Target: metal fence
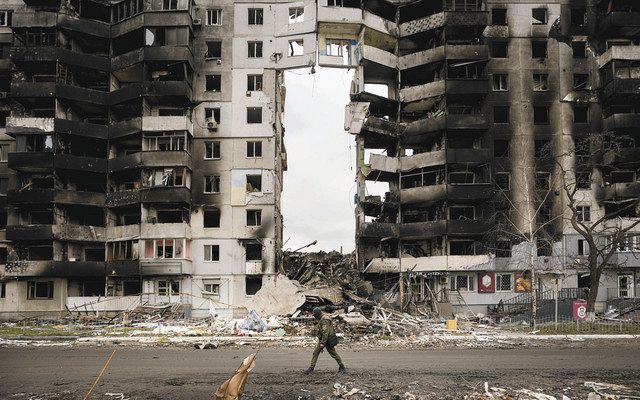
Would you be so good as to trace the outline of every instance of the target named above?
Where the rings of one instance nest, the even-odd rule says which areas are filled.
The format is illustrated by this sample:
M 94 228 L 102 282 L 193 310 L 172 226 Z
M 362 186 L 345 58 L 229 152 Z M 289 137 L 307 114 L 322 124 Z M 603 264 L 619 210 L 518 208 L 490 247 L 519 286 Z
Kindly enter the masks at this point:
M 640 321 L 636 321 L 627 319 L 601 319 L 593 322 L 583 321 L 574 321 L 572 316 L 562 315 L 558 315 L 557 321 L 555 316 L 545 316 L 536 318 L 536 326 L 532 327 L 530 323 L 530 319 L 507 320 L 503 321 L 509 329 L 518 331 L 555 334 L 571 333 L 572 334 L 587 334 L 591 333 L 598 334 L 640 334 Z

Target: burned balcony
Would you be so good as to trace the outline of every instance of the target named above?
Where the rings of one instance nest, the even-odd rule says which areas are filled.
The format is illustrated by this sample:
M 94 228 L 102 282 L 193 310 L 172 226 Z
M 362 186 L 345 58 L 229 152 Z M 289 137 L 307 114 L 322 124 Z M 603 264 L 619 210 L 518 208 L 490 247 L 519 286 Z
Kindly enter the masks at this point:
M 145 62 L 182 62 L 187 63 L 193 70 L 194 62 L 193 53 L 189 47 L 175 46 L 156 46 L 152 47 L 144 47 L 135 49 L 111 59 L 111 70 L 115 72 L 129 67 L 133 65 Z
M 615 113 L 603 119 L 603 127 L 605 131 L 622 130 L 631 130 L 640 128 L 640 113 Z
M 481 201 L 490 198 L 492 194 L 491 187 L 491 183 L 481 183 L 461 185 L 441 184 L 403 189 L 400 192 L 401 204 L 417 204 L 430 205 L 446 199 L 460 201 Z
M 7 225 L 7 240 L 24 241 L 59 240 L 63 241 L 86 242 L 98 242 L 106 240 L 106 233 L 105 228 L 96 226 L 63 224 L 57 225 Z
M 140 262 L 140 276 L 171 276 L 190 275 L 193 273 L 193 269 L 191 260 L 181 259 L 142 259 Z
M 8 262 L 6 268 L 6 276 L 14 278 L 33 277 L 58 277 L 62 278 L 75 277 L 105 277 L 105 263 L 98 261 L 39 261 L 20 260 Z
M 463 130 L 476 131 L 489 129 L 489 123 L 485 114 L 465 113 L 458 114 L 441 115 L 428 118 L 423 118 L 407 124 L 406 128 L 402 134 L 402 140 L 406 143 L 411 143 L 415 141 L 420 141 L 422 135 L 445 130 Z
M 604 153 L 602 160 L 603 165 L 628 166 L 637 166 L 640 162 L 640 148 L 636 147 L 627 147 L 614 150 L 610 150 Z
M 140 202 L 147 204 L 148 203 L 176 203 L 191 204 L 191 192 L 189 188 L 185 187 L 171 187 L 157 186 L 155 187 L 147 187 L 140 189 Z
M 104 207 L 105 203 L 105 195 L 101 193 L 81 191 L 57 189 L 29 189 L 27 190 L 10 190 L 7 194 L 7 202 L 14 205 L 40 204 L 45 203 L 68 204 L 83 205 L 90 204 L 99 207 Z
M 180 131 L 185 131 L 192 134 L 193 130 L 193 122 L 186 116 L 144 116 L 121 122 L 116 123 L 109 126 L 109 137 L 113 139 L 139 133 L 140 132 L 157 132 Z
M 433 48 L 424 50 L 411 54 L 401 56 L 399 62 L 399 66 L 401 70 L 405 70 L 427 64 L 439 62 L 446 60 L 489 60 L 488 46 L 476 44 L 447 44 Z
M 461 79 L 453 78 L 440 80 L 429 83 L 413 86 L 405 87 L 400 90 L 400 100 L 403 102 L 412 102 L 428 98 L 452 94 L 486 95 L 489 91 L 488 76 L 483 76 L 478 78 L 466 79 Z
M 11 96 L 15 99 L 19 101 L 26 98 L 49 98 L 54 97 L 82 103 L 105 106 L 107 105 L 107 93 L 103 91 L 85 88 L 62 83 L 48 82 L 12 82 L 11 87 Z
M 186 9 L 182 10 L 163 10 L 155 12 L 151 10 L 114 23 L 111 27 L 111 37 L 118 38 L 126 37 L 131 34 L 145 29 L 153 31 L 152 39 L 155 43 L 140 42 L 138 47 L 142 47 L 145 45 L 153 45 L 160 40 L 166 38 L 169 40 L 169 36 L 165 32 L 165 27 L 179 28 L 177 35 L 179 38 L 184 36 L 186 42 L 190 34 L 193 35 L 193 21 L 189 10 Z
M 107 126 L 79 121 L 53 118 L 14 117 L 9 117 L 6 122 L 7 126 L 6 131 L 10 136 L 14 136 L 22 134 L 45 133 L 51 133 L 55 132 L 79 136 L 90 137 L 100 139 L 107 139 L 108 135 L 108 130 Z
M 186 151 L 145 151 L 111 159 L 108 161 L 109 167 L 109 172 L 116 172 L 131 169 L 136 169 L 144 167 L 183 166 L 192 169 L 192 159 L 190 154 Z
M 623 182 L 619 183 L 613 183 L 608 185 L 604 187 L 603 198 L 604 202 L 610 202 L 614 203 L 630 199 L 637 199 L 640 195 L 640 182 Z
M 423 168 L 451 163 L 465 163 L 470 165 L 485 164 L 489 162 L 491 158 L 489 149 L 448 149 L 414 154 L 409 156 L 396 157 L 392 157 L 376 154 L 371 154 L 369 161 L 371 169 L 374 171 L 383 171 L 396 174 L 398 170 L 405 172 Z M 373 171 L 371 175 L 375 175 Z
M 483 11 L 478 7 L 468 7 L 458 8 L 454 6 L 449 9 L 406 22 L 400 24 L 400 36 L 403 37 L 409 36 L 446 26 L 467 27 L 484 27 L 488 25 L 489 17 L 488 11 Z M 407 18 L 412 18 L 418 14 L 413 13 Z M 429 2 L 424 0 L 421 4 Z M 423 10 L 420 14 L 424 14 Z M 427 8 L 422 9 L 427 11 Z M 401 19 L 408 19 L 405 17 Z
M 599 35 L 605 37 L 631 37 L 631 38 L 640 36 L 640 9 L 636 4 L 633 8 L 617 11 L 612 11 L 606 14 L 599 24 Z
M 16 65 L 25 68 L 30 68 L 29 64 L 40 62 L 59 62 L 68 65 L 73 65 L 85 68 L 103 71 L 109 71 L 110 65 L 108 58 L 95 55 L 76 52 L 62 48 L 49 45 L 37 46 L 18 46 L 14 44 L 10 51 L 10 57 Z
M 619 104 L 632 103 L 640 99 L 640 60 L 619 60 L 615 59 L 600 68 L 600 73 L 603 84 L 603 97 L 608 103 Z

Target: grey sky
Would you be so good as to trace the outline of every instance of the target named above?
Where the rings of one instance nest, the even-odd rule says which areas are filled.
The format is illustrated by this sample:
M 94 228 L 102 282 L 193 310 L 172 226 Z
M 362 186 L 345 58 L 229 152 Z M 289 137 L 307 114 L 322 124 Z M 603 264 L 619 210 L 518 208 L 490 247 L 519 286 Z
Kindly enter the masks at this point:
M 285 248 L 296 249 L 317 239 L 319 243 L 307 250 L 339 250 L 341 245 L 346 253 L 354 249 L 354 227 L 353 200 L 355 191 L 354 150 L 354 138 L 343 130 L 344 108 L 349 100 L 348 94 L 353 72 L 342 69 L 328 69 L 316 68 L 316 74 L 309 74 L 307 69 L 293 71 L 285 73 L 285 83 L 287 90 L 285 109 L 285 144 L 287 148 L 288 170 L 284 175 L 284 189 L 282 201 L 284 220 L 284 232 Z

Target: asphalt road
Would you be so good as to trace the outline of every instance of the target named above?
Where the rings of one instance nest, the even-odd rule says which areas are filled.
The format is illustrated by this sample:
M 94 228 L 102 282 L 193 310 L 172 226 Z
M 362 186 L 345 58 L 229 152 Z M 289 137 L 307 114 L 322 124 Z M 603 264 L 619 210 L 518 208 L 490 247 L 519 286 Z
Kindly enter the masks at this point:
M 640 391 L 640 343 L 605 346 L 495 349 L 471 349 L 459 348 L 404 350 L 339 350 L 349 369 L 348 375 L 337 375 L 335 362 L 327 354 L 322 354 L 316 372 L 310 375 L 302 375 L 310 358 L 311 349 L 297 348 L 269 348 L 261 350 L 255 370 L 250 373 L 244 399 L 312 399 L 330 395 L 335 382 L 366 390 L 375 398 L 386 399 L 409 392 L 427 398 L 458 399 L 481 388 L 486 380 L 493 386 L 536 389 L 558 396 L 564 393 L 573 399 L 586 398 L 584 381 L 593 381 L 626 384 Z M 95 392 L 93 399 L 117 399 L 122 397 L 108 397 L 105 393 L 122 393 L 125 399 L 210 399 L 217 385 L 229 377 L 244 357 L 254 351 L 249 347 L 208 350 L 168 347 L 37 347 L 21 348 L 0 348 L 0 399 L 29 399 L 33 400 L 82 399 L 112 351 L 116 349 L 115 356 Z

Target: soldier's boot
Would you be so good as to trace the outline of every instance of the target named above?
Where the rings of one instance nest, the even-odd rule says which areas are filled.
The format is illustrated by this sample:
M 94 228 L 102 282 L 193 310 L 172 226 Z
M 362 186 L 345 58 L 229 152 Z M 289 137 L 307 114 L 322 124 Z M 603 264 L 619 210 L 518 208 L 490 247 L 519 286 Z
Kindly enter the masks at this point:
M 308 374 L 307 375 L 313 372 L 314 370 L 314 368 L 312 367 L 307 368 L 304 372 L 304 374 Z
M 346 374 L 347 372 L 347 370 L 345 366 L 344 365 L 340 365 L 338 371 L 338 373 L 341 373 Z

